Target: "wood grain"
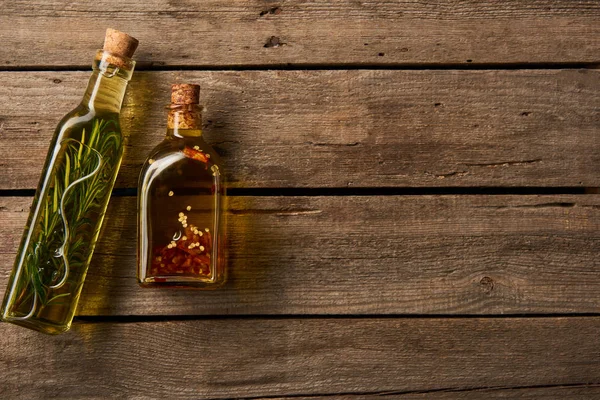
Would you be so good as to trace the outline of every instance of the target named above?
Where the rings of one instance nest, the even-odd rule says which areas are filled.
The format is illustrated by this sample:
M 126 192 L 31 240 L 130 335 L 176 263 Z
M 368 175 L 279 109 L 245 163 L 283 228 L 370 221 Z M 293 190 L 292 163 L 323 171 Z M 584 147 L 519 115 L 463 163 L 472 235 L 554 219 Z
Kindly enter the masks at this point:
M 363 314 L 511 314 L 538 313 L 600 313 L 600 283 L 598 255 L 600 251 L 600 195 L 574 196 L 390 196 L 328 197 L 230 197 L 229 223 L 230 281 L 223 289 L 216 291 L 167 291 L 138 288 L 135 278 L 135 198 L 117 197 L 111 200 L 104 230 L 86 280 L 78 314 L 84 315 Z M 0 254 L 4 254 L 0 266 L 0 291 L 4 290 L 27 215 L 30 198 L 0 198 Z
M 591 70 L 453 71 L 402 71 L 357 70 L 345 71 L 146 72 L 136 74 L 128 92 L 122 117 L 123 128 L 129 142 L 117 186 L 135 187 L 142 162 L 153 147 L 162 140 L 165 130 L 165 107 L 171 82 L 196 82 L 202 85 L 202 101 L 207 107 L 204 122 L 207 139 L 222 154 L 231 187 L 349 187 L 490 186 L 600 186 L 600 146 L 600 71 Z M 82 72 L 5 72 L 0 74 L 0 166 L 0 189 L 35 188 L 53 130 L 59 119 L 80 101 L 89 74 Z
M 94 50 L 101 47 L 106 26 L 125 30 L 141 41 L 136 57 L 142 66 L 274 66 L 326 64 L 377 65 L 463 64 L 600 62 L 600 4 L 594 0 L 563 1 L 553 0 L 522 0 L 509 2 L 483 1 L 356 1 L 299 0 L 171 1 L 101 0 L 89 2 L 15 0 L 1 2 L 0 27 L 0 67 L 70 66 L 87 67 Z
M 135 282 L 135 198 L 114 196 L 86 283 L 73 329 L 63 336 L 49 337 L 4 323 L 0 327 L 0 399 L 55 398 L 400 398 L 404 399 L 491 398 L 596 398 L 600 396 L 600 261 L 600 194 L 547 196 L 378 196 L 230 197 L 228 215 L 230 282 L 218 292 L 143 290 Z M 216 0 L 98 0 L 94 2 L 0 0 L 0 185 L 0 299 L 5 288 L 28 211 L 31 197 L 2 197 L 2 191 L 35 188 L 56 122 L 80 101 L 89 73 L 89 64 L 109 25 L 139 38 L 138 66 L 121 115 L 128 146 L 117 187 L 134 188 L 143 159 L 163 137 L 169 85 L 175 81 L 201 83 L 206 137 L 223 156 L 231 188 L 474 187 L 585 187 L 594 194 L 600 186 L 600 70 L 591 69 L 600 64 L 600 3 L 595 0 L 436 1 Z M 590 69 L 525 69 L 562 67 L 590 66 Z
M 411 395 L 443 391 L 471 392 L 482 388 L 482 395 L 494 388 L 513 389 L 515 397 L 527 386 L 591 385 L 588 395 L 594 394 L 600 381 L 600 317 L 579 317 L 575 318 L 397 319 L 316 319 L 242 320 L 236 319 L 138 323 L 78 323 L 69 333 L 56 337 L 49 337 L 7 324 L 0 324 L 0 379 L 0 395 L 4 398 L 176 398 L 186 399 L 336 394 L 340 396 L 394 393 Z M 558 388 L 555 394 L 565 393 Z

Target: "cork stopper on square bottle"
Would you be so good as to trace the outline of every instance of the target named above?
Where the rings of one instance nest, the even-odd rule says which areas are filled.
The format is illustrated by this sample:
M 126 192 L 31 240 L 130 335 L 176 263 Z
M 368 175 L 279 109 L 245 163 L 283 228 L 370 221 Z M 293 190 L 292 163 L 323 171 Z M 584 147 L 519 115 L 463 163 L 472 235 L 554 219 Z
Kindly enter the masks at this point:
M 128 59 L 131 59 L 138 46 L 139 41 L 125 33 L 109 27 L 106 31 L 105 39 L 103 47 L 104 53 L 97 56 L 97 59 L 103 58 L 107 62 L 121 68 L 131 68 L 132 62 Z
M 171 87 L 171 104 L 167 122 L 169 129 L 194 130 L 200 130 L 201 126 L 201 117 L 198 109 L 200 90 L 200 86 L 196 84 L 173 84 Z
M 200 85 L 195 84 L 173 84 L 171 88 L 171 103 L 176 105 L 199 104 Z

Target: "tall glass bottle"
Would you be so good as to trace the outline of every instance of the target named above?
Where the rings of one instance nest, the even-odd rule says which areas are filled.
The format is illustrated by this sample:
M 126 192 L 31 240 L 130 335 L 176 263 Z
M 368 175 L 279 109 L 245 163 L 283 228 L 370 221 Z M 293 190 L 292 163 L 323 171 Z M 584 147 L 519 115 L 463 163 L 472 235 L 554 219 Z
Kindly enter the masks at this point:
M 172 86 L 171 104 L 169 108 L 166 138 L 152 151 L 141 172 L 138 191 L 138 281 L 142 287 L 181 287 L 214 288 L 225 282 L 224 239 L 222 213 L 224 186 L 223 174 L 218 154 L 203 140 L 198 85 L 178 84 Z
M 65 116 L 57 126 L 44 167 L 2 305 L 1 320 L 51 334 L 58 334 L 70 328 L 80 294 L 123 154 L 122 136 L 119 121 L 119 114 L 127 84 L 132 75 L 135 63 L 130 58 L 137 47 L 137 40 L 119 31 L 108 28 L 103 49 L 98 51 L 93 63 L 93 72 L 81 104 Z

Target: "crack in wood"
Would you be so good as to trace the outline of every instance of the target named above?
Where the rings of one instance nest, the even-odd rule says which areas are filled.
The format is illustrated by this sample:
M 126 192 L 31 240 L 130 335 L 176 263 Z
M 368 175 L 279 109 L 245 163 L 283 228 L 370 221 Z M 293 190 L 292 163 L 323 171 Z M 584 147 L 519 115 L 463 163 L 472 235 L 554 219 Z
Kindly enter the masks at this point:
M 309 141 L 303 143 L 305 144 L 317 147 L 324 147 L 328 146 L 333 147 L 345 147 L 343 146 L 349 147 L 353 147 L 358 146 L 361 144 L 359 142 L 341 143 L 334 143 L 316 142 Z
M 432 176 L 438 179 L 443 179 L 456 176 L 457 177 L 461 177 L 469 174 L 469 172 L 467 171 L 461 170 L 463 171 L 453 171 L 448 173 L 442 174 L 434 174 L 427 172 L 424 173 L 427 175 Z
M 446 388 L 415 390 L 393 390 L 373 391 L 326 393 L 320 393 L 316 394 L 310 393 L 301 393 L 285 395 L 272 395 L 262 396 L 240 397 L 237 399 L 244 400 L 256 400 L 280 398 L 278 399 L 308 397 L 327 397 L 350 396 L 354 397 L 373 396 L 409 396 L 417 394 L 452 393 L 480 392 L 489 391 L 498 391 L 546 389 L 561 388 L 595 388 L 600 387 L 600 383 L 575 383 L 539 385 L 519 386 L 491 386 L 455 388 L 450 387 Z M 215 398 L 211 400 L 216 400 L 219 398 Z
M 265 209 L 243 210 L 236 210 L 232 209 L 227 212 L 234 215 L 258 215 L 262 214 L 269 215 L 289 216 L 308 215 L 319 214 L 324 211 L 317 209 Z
M 502 162 L 486 163 L 465 163 L 464 165 L 468 166 L 481 167 L 486 167 L 509 166 L 514 166 L 525 165 L 544 162 L 541 159 L 533 159 L 529 160 L 507 161 Z
M 268 14 L 278 15 L 281 14 L 282 10 L 282 8 L 278 7 L 273 7 L 267 10 L 264 10 L 260 12 L 259 16 L 264 16 Z
M 210 144 L 213 145 L 219 145 L 231 143 L 232 144 L 239 144 L 240 142 L 241 141 L 233 140 L 223 140 L 221 141 L 211 141 Z
M 475 206 L 475 208 L 503 209 L 530 209 L 553 208 L 569 208 L 578 207 L 589 208 L 600 209 L 600 205 L 579 205 L 573 202 L 551 202 L 547 203 L 532 204 L 514 205 L 490 206 Z
M 486 167 L 490 168 L 501 167 L 515 166 L 526 165 L 537 163 L 541 163 L 543 159 L 533 159 L 529 160 L 508 161 L 489 163 L 464 163 L 463 165 L 470 167 Z M 450 177 L 461 177 L 469 174 L 470 172 L 466 170 L 457 170 L 450 172 L 441 174 L 437 174 L 425 171 L 426 175 L 432 176 L 438 179 L 444 179 Z
M 276 36 L 271 36 L 267 41 L 263 47 L 266 48 L 275 48 L 287 45 L 287 43 L 283 42 L 282 42 L 280 38 Z

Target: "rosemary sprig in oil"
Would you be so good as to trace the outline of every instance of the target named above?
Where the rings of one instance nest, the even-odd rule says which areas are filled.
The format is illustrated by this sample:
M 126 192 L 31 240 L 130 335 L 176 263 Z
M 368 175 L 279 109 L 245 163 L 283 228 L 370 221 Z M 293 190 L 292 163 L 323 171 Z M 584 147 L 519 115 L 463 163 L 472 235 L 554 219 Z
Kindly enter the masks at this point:
M 17 290 L 17 305 L 31 304 L 31 311 L 20 319 L 28 318 L 48 305 L 56 305 L 67 300 L 72 294 L 65 285 L 71 269 L 76 269 L 83 266 L 89 253 L 89 246 L 93 230 L 91 227 L 94 222 L 89 214 L 100 208 L 103 199 L 108 195 L 107 190 L 110 186 L 112 173 L 112 157 L 118 157 L 121 139 L 116 121 L 96 119 L 93 123 L 89 134 L 83 129 L 80 140 L 66 139 L 61 143 L 61 152 L 51 185 L 42 195 L 45 201 L 36 231 L 31 239 L 23 267 L 23 273 L 30 278 L 22 281 Z M 16 307 L 22 310 L 21 306 Z

